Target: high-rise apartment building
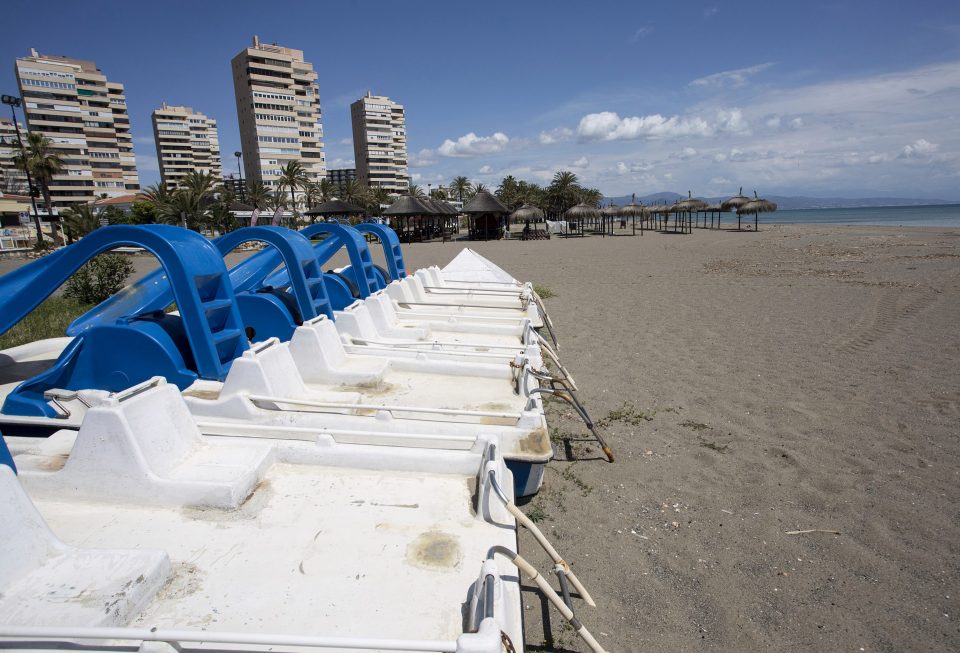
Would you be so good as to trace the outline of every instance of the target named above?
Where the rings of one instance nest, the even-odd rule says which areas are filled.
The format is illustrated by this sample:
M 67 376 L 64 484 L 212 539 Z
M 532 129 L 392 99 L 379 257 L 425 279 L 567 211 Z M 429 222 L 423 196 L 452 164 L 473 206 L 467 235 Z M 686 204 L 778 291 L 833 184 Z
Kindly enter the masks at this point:
M 375 96 L 368 92 L 366 96 L 358 100 L 351 105 L 353 139 L 357 177 L 363 183 L 372 187 L 381 186 L 391 193 L 400 194 L 406 191 L 409 184 L 404 107 L 384 96 Z
M 203 172 L 214 175 L 219 183 L 222 172 L 217 125 L 215 120 L 186 106 L 169 106 L 165 103 L 160 107 L 152 112 L 152 121 L 162 182 L 171 190 L 176 189 L 183 178 L 191 171 Z
M 51 140 L 64 165 L 63 171 L 54 176 L 49 186 L 53 205 L 61 207 L 90 202 L 100 196 L 114 197 L 134 192 L 140 189 L 123 84 L 109 81 L 93 62 L 58 56 L 43 55 L 32 49 L 31 56 L 16 59 L 16 72 L 27 123 L 31 132 L 41 133 Z
M 345 186 L 350 182 L 356 180 L 357 176 L 355 168 L 345 168 L 341 169 L 331 169 L 327 171 L 326 176 L 329 181 L 335 185 L 340 187 Z
M 259 181 L 269 188 L 276 189 L 282 166 L 299 159 L 311 181 L 318 181 L 325 177 L 325 162 L 323 149 L 321 115 L 317 77 L 312 64 L 304 62 L 303 51 L 275 45 L 262 44 L 255 35 L 252 47 L 245 48 L 232 59 L 232 67 L 245 175 L 250 184 Z
M 15 125 L 11 119 L 0 117 L 0 193 L 19 194 L 28 194 L 26 174 L 14 166 L 14 159 L 17 153 L 17 134 Z M 26 134 L 21 123 L 20 128 L 21 137 L 26 139 Z

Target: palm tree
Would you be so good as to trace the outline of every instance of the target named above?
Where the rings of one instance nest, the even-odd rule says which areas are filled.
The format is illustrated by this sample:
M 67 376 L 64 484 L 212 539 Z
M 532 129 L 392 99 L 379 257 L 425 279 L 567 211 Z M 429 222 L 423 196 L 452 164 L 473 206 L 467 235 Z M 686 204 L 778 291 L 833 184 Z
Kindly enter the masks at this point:
M 148 186 L 139 192 L 144 197 L 144 201 L 148 202 L 158 209 L 164 205 L 169 203 L 171 199 L 172 193 L 165 184 L 161 182 Z
M 48 218 L 52 215 L 52 206 L 49 187 L 52 177 L 62 171 L 65 164 L 55 151 L 51 140 L 39 132 L 29 132 L 27 136 L 27 142 L 19 144 L 19 151 L 14 158 L 14 165 L 19 169 L 29 173 L 40 188 Z M 43 236 L 39 216 L 34 214 L 38 243 L 43 243 Z
M 307 210 L 312 209 L 317 202 L 323 201 L 322 196 L 323 194 L 321 188 L 322 181 L 326 181 L 325 177 L 321 182 L 308 182 L 304 190 L 304 197 Z
M 488 187 L 485 184 L 481 183 L 477 183 L 475 187 L 474 188 L 474 194 L 475 194 L 488 191 Z
M 446 200 L 448 196 L 446 188 L 441 185 L 437 188 L 432 190 L 430 193 L 431 198 L 439 200 Z
M 262 182 L 257 181 L 247 184 L 246 197 L 250 204 L 256 208 L 263 209 L 267 207 L 270 191 Z
M 548 193 L 552 204 L 557 213 L 561 214 L 570 207 L 577 203 L 580 189 L 577 176 L 573 173 L 569 171 L 558 171 L 555 175 L 549 188 Z
M 304 188 L 310 181 L 303 164 L 298 160 L 291 160 L 280 168 L 280 177 L 277 182 L 279 191 L 285 188 L 289 188 L 290 198 L 290 206 L 291 210 L 296 211 L 296 192 L 298 188 Z
M 321 201 L 328 201 L 337 197 L 339 190 L 339 186 L 326 177 L 323 177 L 318 184 Z
M 100 227 L 100 217 L 103 211 L 94 212 L 92 206 L 87 204 L 68 207 L 62 213 L 63 221 L 63 230 L 70 244 Z
M 217 186 L 217 181 L 214 175 L 202 171 L 192 170 L 184 176 L 178 187 L 188 189 L 196 199 L 202 199 L 213 193 Z
M 410 184 L 406 193 L 412 197 L 419 198 L 426 198 L 426 194 L 421 187 L 415 184 Z
M 370 191 L 370 189 L 361 182 L 355 179 L 349 181 L 340 188 L 341 195 L 339 198 L 346 202 L 362 206 L 365 204 Z
M 382 206 L 389 204 L 391 199 L 388 191 L 382 187 L 377 186 L 370 189 L 367 199 L 366 207 L 371 215 L 378 217 L 382 216 Z
M 469 196 L 474 190 L 472 185 L 468 178 L 464 176 L 458 176 L 453 179 L 450 185 L 450 192 L 457 197 L 462 204 L 465 196 Z

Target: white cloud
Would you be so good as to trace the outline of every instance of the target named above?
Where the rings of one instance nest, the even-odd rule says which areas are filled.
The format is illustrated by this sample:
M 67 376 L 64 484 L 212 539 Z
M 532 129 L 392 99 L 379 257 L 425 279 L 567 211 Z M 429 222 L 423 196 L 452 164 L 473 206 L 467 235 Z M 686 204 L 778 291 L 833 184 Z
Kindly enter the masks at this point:
M 804 125 L 804 120 L 800 117 L 796 117 L 791 120 L 790 123 L 791 128 L 796 129 L 801 129 Z
M 352 138 L 346 137 L 348 138 L 342 138 L 337 142 L 341 145 L 348 146 L 352 146 L 353 143 Z
M 678 156 L 682 159 L 689 159 L 697 155 L 697 149 L 690 147 L 684 147 Z
M 570 163 L 569 167 L 576 168 L 585 168 L 589 166 L 589 160 L 585 155 Z
M 746 84 L 749 78 L 775 65 L 773 62 L 767 62 L 748 67 L 711 74 L 691 81 L 688 85 L 704 88 L 739 87 Z
M 542 131 L 539 135 L 539 141 L 541 145 L 549 145 L 569 140 L 573 137 L 574 133 L 571 129 L 564 127 L 560 127 L 549 131 Z
M 502 132 L 496 132 L 490 136 L 477 136 L 473 131 L 455 140 L 446 139 L 437 149 L 437 154 L 448 157 L 470 157 L 500 152 L 506 148 L 510 142 L 510 138 Z
M 703 18 L 709 18 L 715 15 L 719 12 L 719 7 L 715 6 L 709 6 L 703 10 Z
M 355 163 L 353 159 L 347 159 L 338 157 L 332 160 L 328 160 L 326 163 L 326 167 L 329 171 L 331 169 L 350 168 L 355 168 Z
M 437 163 L 437 160 L 434 152 L 430 149 L 424 148 L 418 152 L 409 156 L 408 163 L 410 167 L 423 167 L 433 165 Z
M 711 123 L 699 116 L 686 117 L 672 116 L 668 118 L 659 114 L 621 118 L 616 112 L 604 112 L 588 114 L 581 119 L 576 133 L 582 140 L 597 141 L 630 140 L 640 138 L 668 138 L 686 136 L 708 136 L 720 132 L 743 132 L 748 128 L 741 109 L 718 110 L 715 121 Z
M 904 146 L 901 155 L 904 158 L 921 158 L 928 157 L 939 150 L 939 145 L 931 142 L 922 137 L 911 144 Z
M 494 170 L 490 165 L 485 165 L 480 168 L 479 167 L 478 173 L 481 174 L 492 174 Z
M 636 43 L 642 38 L 648 35 L 653 32 L 653 28 L 648 26 L 644 26 L 636 29 L 630 41 Z
M 775 116 L 768 118 L 765 122 L 766 126 L 770 128 L 775 128 L 773 129 L 779 128 L 781 124 L 781 120 L 780 116 Z
M 654 167 L 651 163 L 643 161 L 628 163 L 620 161 L 615 164 L 614 171 L 620 175 L 635 174 L 647 172 Z

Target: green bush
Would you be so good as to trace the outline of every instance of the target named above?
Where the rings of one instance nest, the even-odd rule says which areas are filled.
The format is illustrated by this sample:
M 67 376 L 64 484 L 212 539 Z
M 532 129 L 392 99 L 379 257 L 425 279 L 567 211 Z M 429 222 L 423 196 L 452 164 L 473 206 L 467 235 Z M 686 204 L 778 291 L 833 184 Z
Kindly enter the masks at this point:
M 75 299 L 84 304 L 97 304 L 105 300 L 123 288 L 129 275 L 133 272 L 134 266 L 128 257 L 120 255 L 100 255 L 88 262 L 67 281 L 64 292 L 64 296 Z

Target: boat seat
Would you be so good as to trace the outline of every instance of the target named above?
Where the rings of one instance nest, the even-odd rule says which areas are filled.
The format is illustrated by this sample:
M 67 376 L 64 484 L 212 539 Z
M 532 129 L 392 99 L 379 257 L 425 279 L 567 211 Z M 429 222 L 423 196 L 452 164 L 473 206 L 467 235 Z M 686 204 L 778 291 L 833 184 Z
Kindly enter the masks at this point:
M 146 607 L 171 575 L 171 565 L 167 553 L 157 550 L 90 549 L 68 546 L 53 534 L 24 491 L 12 469 L 6 465 L 0 465 L 0 522 L 5 530 L 0 545 L 0 623 L 19 626 L 112 627 L 125 626 Z
M 73 431 L 60 431 L 51 440 L 14 457 L 20 472 L 20 479 L 31 495 L 55 499 L 232 509 L 238 507 L 254 490 L 272 464 L 274 454 L 272 445 L 260 442 L 233 443 L 203 439 L 177 387 L 159 377 L 117 395 L 88 411 L 74 442 L 69 446 Z
M 293 398 L 342 403 L 360 403 L 361 395 L 356 392 L 329 390 L 318 390 L 307 386 L 301 372 L 301 365 L 294 360 L 290 344 L 281 342 L 275 337 L 254 345 L 234 361 L 219 394 L 223 399 L 242 395 L 257 395 L 273 397 Z
M 344 348 L 334 323 L 324 316 L 320 316 L 297 328 L 289 344 L 290 351 L 303 379 L 307 383 L 355 385 L 380 382 L 390 367 L 390 361 L 385 358 L 363 355 L 348 355 Z
M 381 320 L 383 326 L 379 328 L 367 302 L 358 301 L 341 311 L 335 312 L 334 317 L 338 331 L 353 337 L 371 340 L 395 339 L 404 342 L 408 342 L 417 340 L 424 341 L 430 336 L 429 330 L 410 326 L 404 327 L 398 326 L 394 320 L 390 327 L 386 327 L 387 319 Z M 380 300 L 372 300 L 370 304 L 374 304 Z

